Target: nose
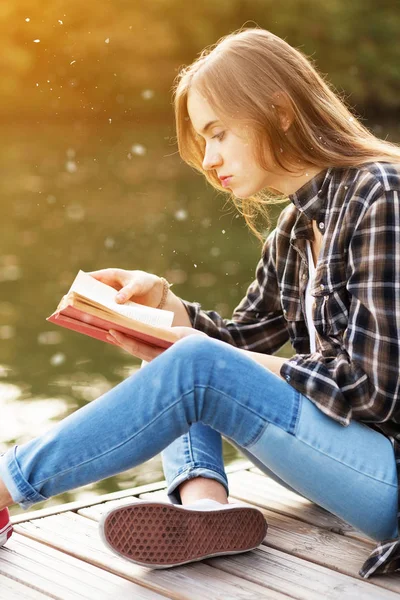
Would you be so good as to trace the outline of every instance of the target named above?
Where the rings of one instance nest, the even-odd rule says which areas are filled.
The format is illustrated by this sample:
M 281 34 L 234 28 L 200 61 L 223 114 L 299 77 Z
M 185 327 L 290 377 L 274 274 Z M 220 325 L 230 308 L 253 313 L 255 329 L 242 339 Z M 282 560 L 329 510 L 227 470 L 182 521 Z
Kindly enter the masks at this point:
M 212 170 L 220 166 L 222 162 L 222 158 L 220 153 L 215 150 L 215 148 L 211 149 L 206 147 L 205 152 L 202 164 L 204 170 Z

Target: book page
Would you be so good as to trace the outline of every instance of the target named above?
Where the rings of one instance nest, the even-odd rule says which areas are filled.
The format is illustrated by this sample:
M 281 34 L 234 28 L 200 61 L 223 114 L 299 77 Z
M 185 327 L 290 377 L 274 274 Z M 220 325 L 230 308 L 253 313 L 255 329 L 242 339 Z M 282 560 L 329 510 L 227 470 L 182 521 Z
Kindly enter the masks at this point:
M 174 316 L 174 312 L 147 307 L 131 301 L 119 305 L 115 300 L 117 292 L 115 289 L 101 282 L 84 272 L 80 270 L 68 292 L 75 292 L 94 302 L 96 302 L 126 317 L 135 319 L 152 326 L 161 327 L 171 327 Z

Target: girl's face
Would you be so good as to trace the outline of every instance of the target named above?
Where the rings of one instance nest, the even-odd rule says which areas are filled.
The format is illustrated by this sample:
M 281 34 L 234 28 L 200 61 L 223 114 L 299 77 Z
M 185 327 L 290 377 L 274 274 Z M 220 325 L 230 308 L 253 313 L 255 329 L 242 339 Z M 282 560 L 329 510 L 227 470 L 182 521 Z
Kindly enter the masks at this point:
M 240 124 L 227 126 L 215 112 L 204 96 L 194 88 L 189 91 L 187 106 L 190 119 L 194 129 L 205 141 L 205 151 L 203 161 L 203 170 L 214 171 L 220 179 L 223 186 L 228 189 L 238 198 L 247 198 L 263 190 L 267 189 L 287 195 L 292 194 L 323 169 L 321 167 L 298 165 L 296 172 L 288 172 L 275 165 L 273 170 L 266 170 L 260 166 L 254 153 L 249 129 Z M 284 131 L 288 131 L 290 124 L 289 116 L 283 112 L 280 116 L 281 126 Z M 273 163 L 266 147 L 267 163 Z
M 205 141 L 205 150 L 203 164 L 203 170 L 214 170 L 220 179 L 223 186 L 228 189 L 238 198 L 246 198 L 266 188 L 274 188 L 277 182 L 277 174 L 264 170 L 257 162 L 253 153 L 250 138 L 245 127 L 239 125 L 229 127 L 221 121 L 205 98 L 196 89 L 191 89 L 188 98 L 187 108 L 192 125 L 195 130 Z

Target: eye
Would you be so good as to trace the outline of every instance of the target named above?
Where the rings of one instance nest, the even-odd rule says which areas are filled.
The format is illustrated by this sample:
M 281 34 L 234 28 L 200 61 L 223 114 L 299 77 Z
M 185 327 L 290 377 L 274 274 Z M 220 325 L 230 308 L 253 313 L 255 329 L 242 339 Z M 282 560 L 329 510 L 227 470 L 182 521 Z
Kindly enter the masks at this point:
M 218 139 L 220 142 L 224 138 L 225 132 L 221 132 L 217 134 L 212 137 L 212 139 Z

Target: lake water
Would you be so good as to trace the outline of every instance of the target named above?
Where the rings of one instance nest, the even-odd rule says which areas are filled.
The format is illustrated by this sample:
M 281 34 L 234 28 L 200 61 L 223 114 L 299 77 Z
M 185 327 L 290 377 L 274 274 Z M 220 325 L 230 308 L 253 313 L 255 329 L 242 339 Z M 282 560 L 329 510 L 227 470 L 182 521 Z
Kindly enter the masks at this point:
M 97 126 L 74 122 L 69 125 L 3 125 L 1 194 L 2 228 L 0 249 L 0 450 L 25 441 L 46 430 L 55 422 L 104 393 L 140 366 L 139 360 L 116 348 L 49 324 L 46 319 L 54 310 L 80 268 L 86 271 L 109 267 L 146 270 L 164 276 L 173 283 L 175 293 L 184 298 L 198 301 L 206 308 L 211 308 L 228 318 L 252 279 L 261 248 L 223 194 L 217 194 L 199 175 L 182 163 L 177 153 L 172 124 L 142 128 L 128 123 Z M 163 477 L 160 458 L 156 458 L 130 471 L 53 499 L 47 505 L 81 499 L 158 480 Z M 227 464 L 239 457 L 237 451 L 225 443 L 224 451 Z M 379 136 L 395 129 L 380 128 Z M 276 219 L 277 208 L 270 214 Z

